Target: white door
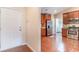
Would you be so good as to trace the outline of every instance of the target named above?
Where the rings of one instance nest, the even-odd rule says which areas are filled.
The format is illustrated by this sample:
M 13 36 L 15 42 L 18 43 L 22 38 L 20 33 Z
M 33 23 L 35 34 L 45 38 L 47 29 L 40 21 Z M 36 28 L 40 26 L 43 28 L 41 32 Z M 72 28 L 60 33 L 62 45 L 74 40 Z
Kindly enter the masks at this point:
M 21 17 L 20 13 L 18 11 L 10 9 L 4 8 L 2 8 L 1 11 L 1 48 L 2 50 L 5 49 L 11 48 L 16 46 L 20 44 L 21 44 L 22 40 L 21 42 L 21 33 L 20 28 L 21 24 L 20 26 L 21 22 L 20 24 Z

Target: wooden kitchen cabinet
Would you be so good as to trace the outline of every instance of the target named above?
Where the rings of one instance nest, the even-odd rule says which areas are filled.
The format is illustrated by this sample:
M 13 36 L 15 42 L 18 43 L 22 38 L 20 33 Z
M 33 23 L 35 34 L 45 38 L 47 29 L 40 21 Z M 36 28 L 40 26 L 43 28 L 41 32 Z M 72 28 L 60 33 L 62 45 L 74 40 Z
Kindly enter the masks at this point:
M 63 24 L 68 24 L 69 20 L 68 22 L 69 18 L 69 13 L 64 13 L 63 16 Z
M 43 14 L 42 12 L 41 17 L 41 36 L 46 36 L 47 35 L 46 32 L 47 20 L 51 20 L 51 14 Z
M 64 25 L 69 24 L 74 20 L 75 20 L 79 18 L 79 9 L 78 11 L 74 11 L 65 13 L 63 15 L 63 24 L 66 24 Z
M 41 14 L 41 22 L 43 28 L 46 24 L 46 18 L 45 14 Z
M 67 35 L 68 29 L 65 29 L 65 26 L 68 26 L 68 23 L 70 25 L 74 24 L 74 26 L 77 25 L 79 25 L 79 10 L 75 11 L 68 12 L 63 14 L 63 25 L 65 25 L 62 30 L 62 35 L 63 37 L 67 37 Z M 71 25 L 70 27 L 72 27 Z
M 69 20 L 74 18 L 74 13 L 73 12 L 69 12 Z
M 41 14 L 41 36 L 46 36 L 46 14 Z
M 73 14 L 73 18 L 79 18 L 79 11 L 74 11 Z
M 75 18 L 79 18 L 79 11 L 72 11 L 72 12 L 68 12 L 68 17 L 69 19 L 75 19 Z M 64 19 L 65 17 L 63 18 Z M 66 15 L 66 13 L 65 14 Z M 63 15 L 64 16 L 64 15 Z
M 67 32 L 68 30 L 63 28 L 62 31 L 62 35 L 63 37 L 67 37 Z

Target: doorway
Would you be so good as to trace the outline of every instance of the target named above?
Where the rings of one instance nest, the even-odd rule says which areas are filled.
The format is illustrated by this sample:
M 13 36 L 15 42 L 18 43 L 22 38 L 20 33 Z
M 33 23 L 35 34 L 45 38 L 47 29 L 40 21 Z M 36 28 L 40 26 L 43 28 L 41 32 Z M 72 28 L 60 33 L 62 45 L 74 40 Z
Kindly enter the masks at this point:
M 54 26 L 55 32 L 56 35 L 54 36 L 62 36 L 62 31 L 63 23 L 63 19 L 62 14 L 59 14 L 54 16 L 55 18 L 54 17 L 55 22 L 54 20 L 55 24 L 54 22 L 55 28 Z
M 63 23 L 61 19 L 60 18 L 56 18 L 56 33 L 61 33 L 62 31 L 62 27 Z

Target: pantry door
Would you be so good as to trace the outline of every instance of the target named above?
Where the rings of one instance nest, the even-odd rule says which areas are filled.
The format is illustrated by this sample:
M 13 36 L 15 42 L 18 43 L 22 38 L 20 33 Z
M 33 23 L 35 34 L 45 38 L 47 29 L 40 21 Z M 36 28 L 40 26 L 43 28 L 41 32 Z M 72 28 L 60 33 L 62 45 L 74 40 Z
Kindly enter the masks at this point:
M 21 44 L 22 40 L 21 39 L 21 25 L 20 20 L 21 22 L 21 16 L 19 12 L 15 10 L 8 8 L 1 8 L 1 48 L 2 50 L 14 47 L 20 44 Z

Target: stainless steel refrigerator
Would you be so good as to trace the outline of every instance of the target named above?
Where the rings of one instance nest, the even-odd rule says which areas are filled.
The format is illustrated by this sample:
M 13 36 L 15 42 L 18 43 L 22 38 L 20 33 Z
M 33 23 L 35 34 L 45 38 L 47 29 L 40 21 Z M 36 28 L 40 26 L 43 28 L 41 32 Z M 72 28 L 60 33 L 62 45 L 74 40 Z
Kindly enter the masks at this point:
M 46 31 L 47 36 L 52 36 L 52 21 L 51 20 L 47 20 L 47 24 Z

